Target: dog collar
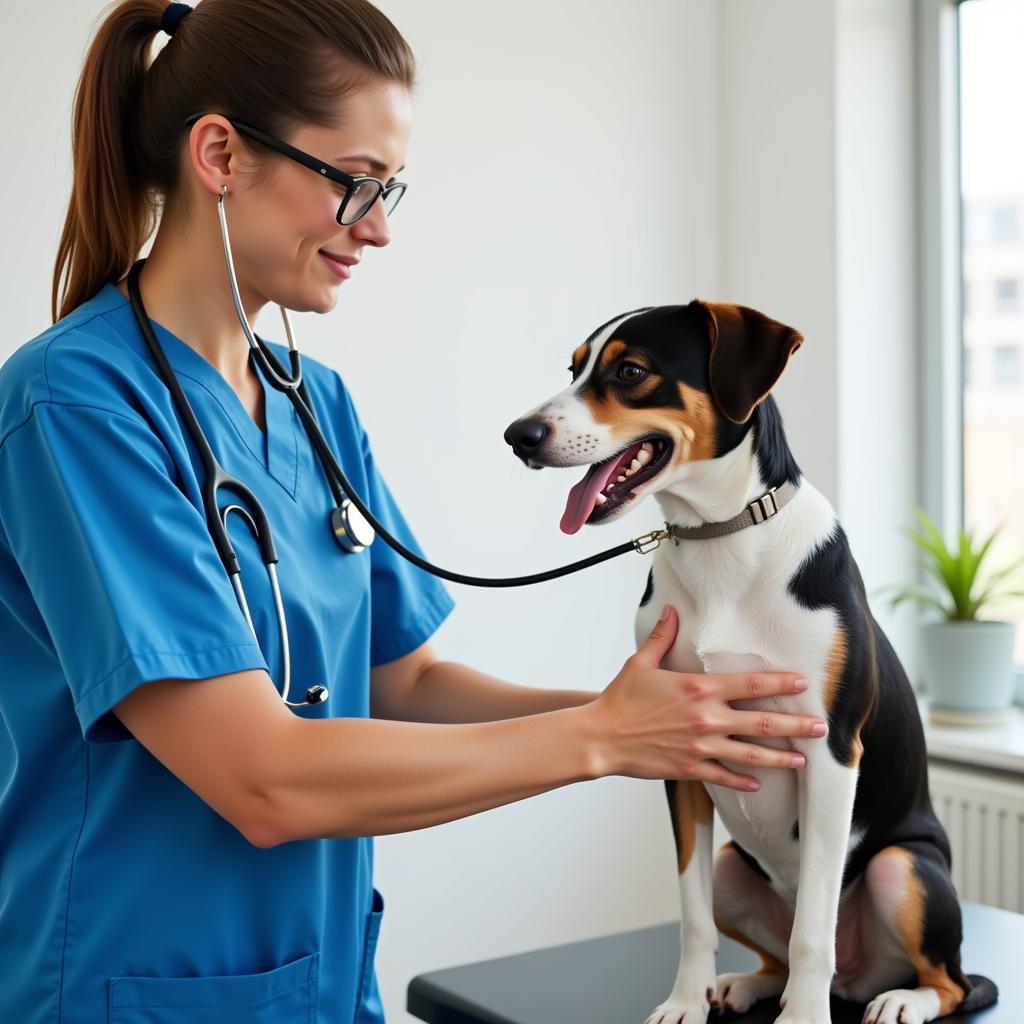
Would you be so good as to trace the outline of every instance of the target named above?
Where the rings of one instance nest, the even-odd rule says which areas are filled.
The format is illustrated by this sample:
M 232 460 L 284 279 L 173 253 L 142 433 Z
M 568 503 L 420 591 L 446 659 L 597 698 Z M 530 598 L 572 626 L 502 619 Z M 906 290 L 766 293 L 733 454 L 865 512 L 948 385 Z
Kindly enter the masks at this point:
M 790 480 L 779 487 L 773 487 L 752 501 L 736 516 L 726 521 L 714 523 L 707 523 L 692 527 L 683 527 L 676 524 L 666 523 L 667 533 L 676 540 L 693 540 L 720 537 L 766 521 L 778 513 L 780 509 L 792 499 L 800 488 Z

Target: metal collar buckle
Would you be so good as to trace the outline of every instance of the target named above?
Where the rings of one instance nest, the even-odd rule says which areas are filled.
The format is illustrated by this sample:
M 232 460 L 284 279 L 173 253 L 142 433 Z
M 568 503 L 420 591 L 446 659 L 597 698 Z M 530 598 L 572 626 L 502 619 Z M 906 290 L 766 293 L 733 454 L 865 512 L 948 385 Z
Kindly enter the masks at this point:
M 755 523 L 760 523 L 773 516 L 778 513 L 779 509 L 774 494 L 777 488 L 773 486 L 769 491 L 749 503 L 747 507 L 750 511 Z

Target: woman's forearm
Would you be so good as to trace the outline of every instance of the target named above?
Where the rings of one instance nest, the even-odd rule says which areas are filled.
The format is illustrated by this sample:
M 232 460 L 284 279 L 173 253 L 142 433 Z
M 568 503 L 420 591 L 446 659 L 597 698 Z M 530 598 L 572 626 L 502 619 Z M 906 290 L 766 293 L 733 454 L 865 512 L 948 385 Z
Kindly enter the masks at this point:
M 261 793 L 262 822 L 249 833 L 260 846 L 302 838 L 381 835 L 414 830 L 444 823 L 570 784 L 601 776 L 604 754 L 599 718 L 583 705 L 499 721 L 470 724 L 427 724 L 371 719 L 293 719 L 272 752 L 273 763 Z
M 436 661 L 423 672 L 400 708 L 400 716 L 403 721 L 426 723 L 464 723 L 502 720 L 583 705 L 600 695 L 592 691 L 543 689 L 510 683 L 484 673 L 468 665 L 447 661 Z

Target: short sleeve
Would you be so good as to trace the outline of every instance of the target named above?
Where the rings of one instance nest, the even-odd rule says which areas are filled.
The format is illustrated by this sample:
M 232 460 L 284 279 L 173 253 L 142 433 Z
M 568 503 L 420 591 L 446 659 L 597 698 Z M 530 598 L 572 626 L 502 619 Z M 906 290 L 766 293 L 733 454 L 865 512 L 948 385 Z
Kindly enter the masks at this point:
M 68 684 L 85 739 L 101 743 L 132 738 L 110 708 L 142 683 L 163 678 L 203 678 L 267 665 L 240 610 L 202 514 L 179 485 L 180 475 L 169 450 L 143 417 L 87 406 L 39 401 L 28 418 L 8 435 L 0 448 L 0 517 L 13 554 L 35 601 Z
M 392 548 L 379 534 L 369 547 L 371 562 L 371 625 L 370 666 L 394 660 L 414 650 L 430 637 L 456 605 L 441 578 L 411 563 Z M 367 494 L 359 496 L 391 534 L 422 558 L 429 558 L 420 546 L 379 469 L 365 430 L 360 430 L 367 483 Z

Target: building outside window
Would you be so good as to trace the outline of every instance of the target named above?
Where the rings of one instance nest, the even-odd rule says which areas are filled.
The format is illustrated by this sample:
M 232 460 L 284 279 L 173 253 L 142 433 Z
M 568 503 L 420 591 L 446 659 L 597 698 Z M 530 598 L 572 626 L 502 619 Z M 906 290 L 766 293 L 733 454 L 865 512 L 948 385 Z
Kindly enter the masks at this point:
M 1021 294 L 1024 278 L 1024 135 L 1019 126 L 1024 95 L 1024 63 L 1020 59 L 1020 40 L 1024 39 L 1024 4 L 1019 0 L 966 0 L 958 5 L 960 186 L 962 237 L 962 323 L 963 363 L 962 510 L 964 526 L 986 532 L 999 525 L 1005 525 L 998 562 L 1024 555 L 1024 313 Z M 1024 623 L 1024 600 L 1000 613 Z M 1018 628 L 1017 661 L 1024 664 L 1024 628 Z

